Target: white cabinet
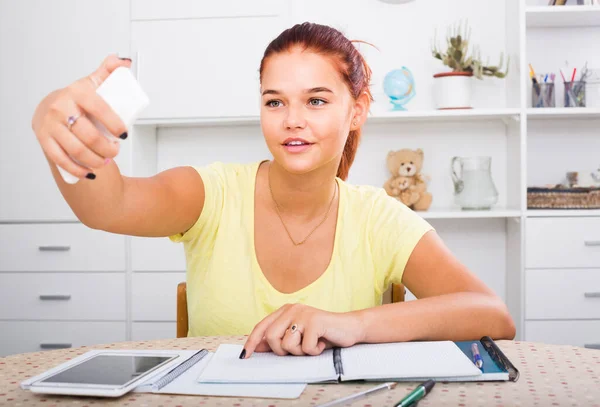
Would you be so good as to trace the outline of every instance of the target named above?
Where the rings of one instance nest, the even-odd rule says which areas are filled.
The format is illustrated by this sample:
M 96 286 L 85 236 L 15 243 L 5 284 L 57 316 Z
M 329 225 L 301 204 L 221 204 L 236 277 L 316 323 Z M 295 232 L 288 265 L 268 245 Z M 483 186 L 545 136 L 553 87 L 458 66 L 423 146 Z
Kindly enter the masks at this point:
M 265 48 L 283 29 L 285 20 L 280 14 L 283 6 L 277 1 L 252 2 L 232 1 L 215 3 L 206 9 L 206 2 L 176 1 L 182 9 L 168 7 L 162 2 L 153 1 L 152 6 L 142 2 L 133 2 L 135 15 L 142 19 L 132 21 L 131 33 L 132 49 L 136 56 L 138 77 L 151 102 L 142 114 L 142 118 L 172 118 L 249 116 L 259 114 L 260 101 L 258 68 Z M 227 7 L 227 3 L 239 4 L 248 14 L 233 7 Z M 256 3 L 259 11 L 263 8 L 267 14 L 252 12 Z M 157 18 L 147 21 L 143 18 Z
M 132 321 L 176 321 L 177 293 L 177 285 L 181 282 L 185 282 L 185 273 L 141 273 L 135 272 L 132 277 Z
M 13 354 L 46 350 L 77 347 L 88 345 L 106 344 L 116 342 L 122 342 L 126 340 L 126 322 L 92 322 L 70 321 L 0 321 L 0 356 L 5 356 Z
M 175 338 L 176 334 L 176 322 L 132 322 L 131 339 L 133 341 L 140 341 Z
M 559 344 L 568 344 L 577 346 L 600 347 L 600 217 L 540 217 L 527 219 L 526 227 L 525 314 L 525 340 Z
M 526 263 L 526 268 L 558 268 L 581 267 L 600 267 L 600 218 L 579 217 L 581 218 L 567 217 L 563 218 L 535 218 L 527 220 L 526 250 L 527 254 Z
M 125 236 L 91 229 L 80 223 L 72 224 L 0 224 L 0 272 L 14 272 L 21 271 L 25 272 L 66 271 L 97 271 L 101 272 L 126 270 L 125 253 Z
M 568 320 L 564 321 L 526 321 L 527 341 L 540 342 L 551 344 L 564 345 L 570 345 L 596 349 L 600 349 L 600 320 L 578 321 L 573 321 Z
M 550 269 L 526 270 L 526 318 L 539 320 L 548 319 L 600 319 L 600 268 L 596 269 Z
M 31 128 L 31 119 L 36 106 L 50 91 L 63 87 L 95 70 L 106 56 L 113 52 L 127 57 L 129 51 L 129 2 L 121 0 L 100 0 L 80 2 L 76 0 L 48 1 L 42 0 L 4 1 L 0 2 L 0 25 L 2 33 L 0 37 L 0 221 L 39 221 L 74 220 L 75 216 L 62 197 L 53 180 L 46 160 Z M 127 172 L 127 153 L 122 149 L 117 161 Z M 124 150 L 130 146 L 123 143 Z
M 186 262 L 183 244 L 178 244 L 171 241 L 167 238 L 148 238 L 132 237 L 131 249 L 132 267 L 133 271 L 140 271 L 144 272 L 155 271 L 164 271 L 169 272 L 182 271 L 186 271 Z
M 31 320 L 39 319 L 44 320 L 126 320 L 126 304 L 125 273 L 0 273 L 0 297 L 4 303 L 11 306 L 0 307 L 0 320 L 18 320 L 22 319 Z
M 133 21 L 148 20 L 189 19 L 212 18 L 262 16 L 279 16 L 287 1 L 275 0 L 254 0 L 250 2 L 246 0 L 223 0 L 210 2 L 208 1 L 186 0 L 172 0 L 168 2 L 161 0 L 131 0 L 131 18 Z

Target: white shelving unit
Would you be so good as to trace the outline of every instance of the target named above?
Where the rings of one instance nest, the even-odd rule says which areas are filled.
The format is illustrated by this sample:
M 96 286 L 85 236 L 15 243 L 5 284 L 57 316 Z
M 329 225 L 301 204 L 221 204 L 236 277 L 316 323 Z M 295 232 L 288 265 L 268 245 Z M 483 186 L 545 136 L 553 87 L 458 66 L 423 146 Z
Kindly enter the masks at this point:
M 371 114 L 367 123 L 398 123 L 431 121 L 436 122 L 469 121 L 506 120 L 510 119 L 517 120 L 521 113 L 520 109 L 512 108 L 514 109 L 489 109 L 441 110 L 381 111 Z M 136 126 L 148 126 L 160 128 L 177 127 L 190 127 L 233 126 L 256 125 L 260 124 L 260 116 L 241 116 L 239 117 L 203 117 L 137 119 Z
M 454 210 L 447 210 L 431 209 L 421 214 L 422 217 L 426 219 L 471 219 L 494 218 L 518 218 L 522 216 L 522 211 L 518 209 L 510 209 L 494 207 L 493 209 L 487 210 L 467 211 L 458 209 Z
M 529 108 L 526 113 L 529 120 L 542 120 L 555 119 L 578 120 L 600 120 L 600 108 L 582 108 Z
M 600 6 L 545 6 L 545 0 L 526 0 L 524 43 L 522 66 L 526 124 L 524 137 L 526 145 L 526 185 L 536 186 L 561 183 L 567 171 L 590 171 L 600 166 L 598 129 L 600 125 L 600 106 L 590 106 L 583 108 L 564 108 L 562 95 L 564 91 L 559 69 L 570 77 L 575 66 L 578 74 L 586 63 L 591 70 L 600 67 L 597 45 L 600 40 Z M 600 210 L 525 210 L 521 288 L 522 333 L 525 340 L 586 346 L 597 342 L 600 337 L 600 313 L 592 312 L 598 308 L 597 302 L 587 301 L 581 287 L 592 290 L 600 289 L 600 255 L 590 243 L 600 238 Z M 530 93 L 531 82 L 527 76 L 529 62 L 539 75 L 553 71 L 556 75 L 556 108 L 531 108 Z M 576 288 L 569 282 L 587 278 L 586 283 Z M 559 296 L 548 287 L 562 285 Z M 565 330 L 566 323 L 575 328 Z
M 545 6 L 530 6 L 526 8 L 526 20 L 528 28 L 543 27 L 596 27 L 600 26 L 600 6 L 567 6 L 555 6 L 551 7 Z
M 531 218 L 542 217 L 550 217 L 548 218 L 557 217 L 600 217 L 600 209 L 578 210 L 547 210 L 540 209 L 536 210 L 527 210 L 527 217 Z

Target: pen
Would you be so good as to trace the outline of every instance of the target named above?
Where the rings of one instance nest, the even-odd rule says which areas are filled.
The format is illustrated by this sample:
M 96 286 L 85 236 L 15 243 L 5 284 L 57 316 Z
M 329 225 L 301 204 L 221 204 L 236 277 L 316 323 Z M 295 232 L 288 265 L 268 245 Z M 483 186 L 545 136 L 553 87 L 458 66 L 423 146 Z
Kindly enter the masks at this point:
M 483 365 L 483 360 L 480 354 L 479 349 L 477 343 L 473 343 L 471 346 L 471 350 L 473 357 L 474 362 L 476 366 L 480 369 L 482 369 Z
M 560 73 L 564 83 L 565 81 L 566 83 L 566 80 L 562 71 L 561 69 L 560 72 Z
M 316 406 L 317 407 L 326 407 L 333 406 L 339 404 L 348 402 L 352 402 L 357 399 L 361 397 L 366 396 L 375 392 L 386 389 L 393 389 L 397 384 L 393 382 L 389 382 L 372 388 L 362 392 L 357 393 L 338 399 Z
M 405 407 L 412 406 L 426 396 L 431 390 L 434 387 L 435 383 L 433 380 L 429 380 L 417 386 L 417 388 L 410 393 L 396 404 L 394 404 L 394 407 Z

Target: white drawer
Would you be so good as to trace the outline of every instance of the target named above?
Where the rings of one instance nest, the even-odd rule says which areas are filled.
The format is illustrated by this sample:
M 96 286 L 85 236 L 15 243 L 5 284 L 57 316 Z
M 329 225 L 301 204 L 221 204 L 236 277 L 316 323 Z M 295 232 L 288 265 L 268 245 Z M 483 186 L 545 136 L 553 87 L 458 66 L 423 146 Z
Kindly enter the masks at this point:
M 0 272 L 35 271 L 125 271 L 125 236 L 91 229 L 82 224 L 8 224 L 0 225 Z
M 126 340 L 126 322 L 60 322 L 8 321 L 0 321 L 0 356 L 5 356 L 13 354 L 52 349 L 121 342 Z
M 132 279 L 132 321 L 176 321 L 177 293 L 177 285 L 181 282 L 186 282 L 185 273 L 134 273 Z
M 553 268 L 600 267 L 600 218 L 533 218 L 527 219 L 526 228 L 526 268 Z
M 566 345 L 570 345 L 591 348 L 600 349 L 600 320 L 592 320 L 588 321 L 526 321 L 525 326 L 525 341 L 541 342 L 549 344 Z
M 125 273 L 1 273 L 0 278 L 0 319 L 10 319 L 14 320 L 25 319 L 92 320 L 126 320 L 126 300 Z
M 535 270 L 527 270 L 525 279 L 526 287 L 526 319 L 600 319 L 600 269 L 537 269 Z
M 132 237 L 132 267 L 133 271 L 186 271 L 186 261 L 184 247 L 182 243 L 175 243 L 166 238 L 148 238 Z
M 132 325 L 132 334 L 131 341 L 140 341 L 176 338 L 176 322 L 134 322 Z

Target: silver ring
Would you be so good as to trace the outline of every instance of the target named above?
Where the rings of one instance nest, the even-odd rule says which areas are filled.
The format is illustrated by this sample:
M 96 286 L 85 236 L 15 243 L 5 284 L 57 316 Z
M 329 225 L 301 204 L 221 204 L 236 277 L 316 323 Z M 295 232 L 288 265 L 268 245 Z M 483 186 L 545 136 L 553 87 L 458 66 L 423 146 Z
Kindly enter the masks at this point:
M 290 328 L 290 332 L 293 334 L 294 333 L 298 330 L 298 325 L 296 324 L 292 324 Z
M 80 117 L 80 115 L 78 114 L 74 116 L 69 116 L 67 119 L 67 127 L 70 131 L 71 129 L 71 128 L 74 124 Z

